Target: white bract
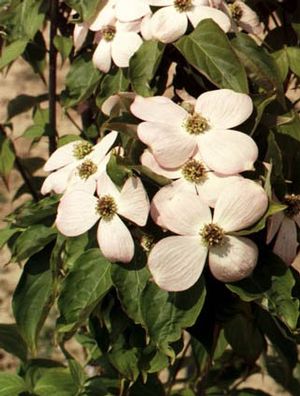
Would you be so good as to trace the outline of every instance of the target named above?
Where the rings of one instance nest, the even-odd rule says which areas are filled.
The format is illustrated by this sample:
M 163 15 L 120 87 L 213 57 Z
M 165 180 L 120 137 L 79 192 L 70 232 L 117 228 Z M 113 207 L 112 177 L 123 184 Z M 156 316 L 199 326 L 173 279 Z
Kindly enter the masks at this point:
M 169 43 L 176 40 L 185 34 L 188 26 L 188 20 L 195 28 L 199 22 L 205 19 L 210 18 L 214 20 L 225 32 L 229 31 L 231 25 L 228 16 L 219 10 L 214 8 L 209 7 L 209 2 L 205 0 L 149 0 L 149 3 L 154 6 L 161 6 L 162 8 L 156 11 L 151 18 L 151 30 L 154 37 L 164 43 Z
M 97 239 L 103 255 L 111 261 L 130 262 L 134 254 L 134 243 L 130 232 L 120 217 L 121 216 L 140 226 L 145 226 L 149 211 L 149 200 L 142 183 L 139 178 L 133 177 L 128 178 L 120 192 L 105 172 L 99 178 L 97 184 L 97 190 L 98 198 L 86 191 L 78 190 L 65 195 L 59 204 L 56 221 L 56 225 L 58 229 L 63 235 L 70 236 L 78 236 L 89 230 L 100 219 L 97 232 Z
M 190 288 L 200 277 L 208 255 L 209 266 L 214 277 L 223 282 L 231 282 L 245 278 L 251 273 L 256 265 L 258 253 L 257 246 L 248 238 L 234 236 L 232 233 L 248 227 L 255 223 L 266 211 L 268 204 L 268 198 L 262 187 L 252 181 L 245 179 L 234 183 L 223 191 L 216 203 L 213 217 L 208 206 L 197 196 L 186 191 L 169 198 L 168 209 L 164 214 L 164 222 L 169 230 L 179 235 L 165 238 L 159 241 L 151 251 L 148 260 L 149 268 L 156 283 L 162 288 L 169 291 L 181 291 Z M 163 204 L 163 212 L 167 206 Z
M 193 156 L 197 149 L 206 165 L 211 169 L 223 175 L 232 175 L 247 170 L 253 169 L 253 165 L 258 155 L 258 147 L 252 138 L 245 134 L 231 129 L 245 121 L 252 114 L 253 106 L 251 98 L 247 94 L 237 93 L 227 88 L 203 93 L 197 98 L 195 107 L 192 111 L 188 111 L 181 106 L 174 103 L 168 98 L 160 96 L 144 98 L 138 95 L 131 106 L 131 112 L 137 117 L 145 121 L 139 124 L 137 132 L 140 140 L 149 146 L 156 160 L 164 168 L 175 168 L 181 166 Z
M 105 170 L 109 157 L 107 154 L 114 143 L 118 135 L 117 131 L 113 131 L 103 137 L 99 143 L 94 146 L 88 142 L 81 140 L 77 140 L 67 144 L 57 149 L 50 157 L 44 165 L 44 171 L 53 171 L 45 180 L 41 190 L 42 194 L 47 194 L 51 191 L 60 194 L 73 189 L 85 189 L 94 193 L 96 186 L 96 181 L 99 175 Z

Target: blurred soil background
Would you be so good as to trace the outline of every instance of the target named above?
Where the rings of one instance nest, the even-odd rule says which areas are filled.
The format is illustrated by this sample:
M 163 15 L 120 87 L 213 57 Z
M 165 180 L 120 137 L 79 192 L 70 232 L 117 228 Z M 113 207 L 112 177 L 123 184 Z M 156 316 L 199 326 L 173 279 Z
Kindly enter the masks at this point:
M 19 95 L 39 95 L 47 92 L 47 88 L 38 76 L 32 72 L 31 67 L 20 58 L 12 66 L 7 75 L 0 74 L 0 123 L 5 123 L 7 119 L 7 104 Z M 29 171 L 33 171 L 33 177 L 46 175 L 41 169 L 43 163 L 48 155 L 48 143 L 45 137 L 38 143 L 32 145 L 32 141 L 21 136 L 28 126 L 32 125 L 31 110 L 12 118 L 13 129 L 11 136 L 14 142 L 17 154 Z M 10 256 L 8 248 L 3 248 L 0 252 L 0 323 L 14 323 L 11 305 L 12 297 L 20 276 L 22 264 L 9 263 Z M 23 194 L 17 198 L 17 192 L 23 184 L 22 178 L 17 170 L 13 170 L 8 181 L 9 190 L 0 178 L 0 228 L 5 227 L 4 217 L 26 200 L 30 198 L 30 194 Z M 48 320 L 42 333 L 39 357 L 51 358 L 63 361 L 63 356 L 59 350 L 54 344 L 53 333 L 55 312 Z M 290 395 L 285 392 L 267 375 L 255 374 L 241 384 L 240 387 L 252 387 L 261 389 L 273 396 L 283 395 Z M 64 113 L 61 108 L 57 107 L 57 127 L 59 135 L 78 133 L 75 127 Z M 19 364 L 18 360 L 0 349 L 0 371 L 15 371 Z M 70 342 L 69 351 L 82 361 L 83 355 L 81 348 L 74 340 Z M 58 94 L 63 87 L 64 78 L 68 67 L 58 68 Z M 299 91 L 295 91 L 294 87 L 291 87 L 289 96 L 294 99 L 299 95 Z M 40 163 L 40 168 L 35 170 L 33 162 Z M 72 116 L 76 120 L 77 114 L 72 111 Z M 47 102 L 43 102 L 41 107 L 47 107 Z

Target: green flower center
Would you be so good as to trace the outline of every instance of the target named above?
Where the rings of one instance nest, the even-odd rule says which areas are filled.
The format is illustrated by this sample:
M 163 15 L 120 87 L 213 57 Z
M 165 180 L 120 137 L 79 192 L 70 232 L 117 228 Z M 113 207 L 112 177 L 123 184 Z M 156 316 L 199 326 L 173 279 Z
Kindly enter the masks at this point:
M 86 180 L 97 171 L 97 166 L 93 161 L 89 160 L 85 160 L 80 166 L 77 167 L 80 178 Z
M 108 42 L 113 40 L 115 36 L 116 32 L 116 28 L 113 26 L 108 25 L 108 26 L 103 27 L 101 31 L 102 36 L 104 40 L 108 41 Z
M 208 247 L 212 247 L 219 246 L 224 244 L 224 240 L 225 234 L 223 229 L 216 224 L 211 223 L 206 225 L 205 225 L 201 231 L 200 232 L 200 236 L 201 236 L 204 243 Z
M 209 125 L 207 119 L 199 114 L 198 113 L 194 113 L 194 114 L 188 116 L 184 122 L 184 126 L 187 132 L 193 135 L 197 135 L 203 133 L 209 129 Z
M 73 153 L 74 157 L 79 160 L 83 159 L 84 157 L 92 152 L 93 148 L 93 147 L 90 143 L 86 142 L 80 142 L 74 146 Z
M 117 211 L 117 206 L 113 197 L 109 195 L 105 195 L 98 200 L 96 208 L 96 211 L 104 220 L 109 221 L 111 220 Z
M 286 216 L 292 218 L 300 213 L 300 195 L 292 194 L 286 194 L 284 198 L 283 203 L 288 206 L 285 210 L 284 213 L 285 211 Z
M 202 162 L 194 159 L 191 159 L 184 164 L 181 171 L 182 171 L 183 176 L 187 181 L 198 184 L 203 182 L 206 178 L 206 172 L 207 172 Z
M 184 12 L 189 10 L 192 6 L 192 0 L 174 0 L 174 5 L 175 9 L 179 12 Z
M 232 17 L 234 20 L 238 21 L 242 18 L 243 14 L 243 11 L 239 4 L 233 3 L 234 4 L 230 4 L 229 7 Z

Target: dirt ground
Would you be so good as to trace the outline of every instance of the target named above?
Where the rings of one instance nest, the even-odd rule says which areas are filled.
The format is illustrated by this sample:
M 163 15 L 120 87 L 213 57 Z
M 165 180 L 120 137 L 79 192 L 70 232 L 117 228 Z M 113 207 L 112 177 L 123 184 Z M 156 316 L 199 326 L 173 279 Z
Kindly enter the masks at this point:
M 46 87 L 37 76 L 33 73 L 28 65 L 24 61 L 20 60 L 15 62 L 6 76 L 0 74 L 0 124 L 6 121 L 6 107 L 9 101 L 18 95 L 23 94 L 34 95 L 46 93 Z M 11 323 L 14 321 L 11 308 L 12 295 L 21 274 L 21 268 L 16 264 L 8 264 L 9 260 L 9 251 L 5 248 L 0 251 L 0 323 Z M 26 158 L 30 156 L 37 156 L 45 159 L 47 155 L 48 144 L 46 139 L 42 140 L 38 145 L 31 147 L 31 142 L 21 136 L 27 127 L 32 124 L 30 111 L 15 117 L 12 119 L 13 125 L 12 137 L 14 141 L 18 155 L 22 158 Z M 9 182 L 10 190 L 8 191 L 1 179 L 0 182 L 0 227 L 4 227 L 5 223 L 3 221 L 4 217 L 23 201 L 28 199 L 29 195 L 24 195 L 14 201 L 14 194 L 23 182 L 18 172 L 14 170 L 11 175 Z M 244 387 L 251 386 L 264 390 L 273 396 L 282 396 L 287 395 L 268 375 L 255 374 L 240 386 Z M 68 133 L 77 133 L 76 129 L 58 107 L 58 131 L 60 135 Z M 18 361 L 0 349 L 0 371 L 14 370 L 18 366 Z M 66 68 L 59 70 L 59 83 L 58 90 L 61 89 Z M 55 348 L 49 353 L 59 359 L 63 358 Z M 75 344 L 70 347 L 78 352 L 78 348 Z M 43 175 L 43 171 L 39 171 L 39 174 Z M 77 114 L 72 114 L 75 118 Z

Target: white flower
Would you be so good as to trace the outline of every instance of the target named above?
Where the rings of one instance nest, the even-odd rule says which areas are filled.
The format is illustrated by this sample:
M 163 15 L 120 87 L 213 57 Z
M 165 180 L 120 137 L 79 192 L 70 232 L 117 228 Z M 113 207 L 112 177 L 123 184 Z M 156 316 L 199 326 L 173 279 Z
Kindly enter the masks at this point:
M 128 67 L 130 58 L 139 48 L 143 42 L 142 38 L 137 34 L 140 30 L 140 22 L 128 23 L 116 22 L 103 26 L 100 31 L 100 41 L 93 55 L 93 62 L 98 69 L 105 73 L 109 71 L 111 66 L 111 59 L 119 67 Z
M 245 121 L 252 112 L 253 106 L 251 98 L 247 94 L 237 93 L 228 89 L 222 89 L 202 93 L 196 101 L 194 111 L 190 112 L 173 102 L 168 98 L 160 96 L 144 98 L 138 95 L 131 106 L 131 113 L 145 121 L 138 125 L 138 135 L 141 141 L 149 146 L 157 162 L 165 168 L 174 168 L 183 165 L 198 149 L 202 159 L 209 168 L 223 175 L 230 175 L 239 173 L 243 171 L 253 169 L 253 164 L 258 155 L 258 149 L 253 139 L 246 134 L 230 129 Z
M 45 179 L 41 190 L 42 194 L 48 194 L 51 190 L 58 194 L 62 194 L 67 190 L 84 188 L 91 192 L 95 191 L 97 178 L 105 169 L 109 158 L 107 154 L 117 138 L 118 132 L 112 131 L 103 138 L 99 143 L 94 146 L 88 142 L 81 140 L 77 140 L 67 144 L 57 149 L 50 157 L 44 165 L 44 171 L 54 171 Z
M 233 236 L 233 232 L 249 227 L 257 221 L 266 211 L 268 204 L 268 199 L 266 193 L 259 185 L 252 181 L 245 179 L 234 183 L 223 191 L 216 203 L 213 218 L 208 206 L 197 196 L 185 191 L 170 198 L 168 212 L 164 216 L 164 221 L 169 230 L 179 235 L 165 238 L 159 241 L 151 251 L 148 260 L 148 265 L 155 281 L 160 287 L 169 291 L 179 291 L 188 289 L 197 281 L 203 270 L 207 255 L 210 269 L 215 278 L 221 281 L 228 282 L 236 281 L 247 277 L 253 270 L 257 262 L 258 250 L 255 244 L 248 238 Z
M 97 190 L 98 198 L 89 192 L 80 190 L 73 191 L 65 195 L 62 199 L 58 207 L 56 222 L 57 229 L 64 235 L 69 236 L 77 236 L 82 234 L 87 231 L 100 219 L 97 232 L 97 239 L 103 255 L 111 261 L 130 262 L 134 254 L 134 243 L 131 235 L 128 229 L 120 217 L 121 216 L 141 226 L 146 224 L 149 211 L 149 200 L 142 184 L 139 178 L 131 177 L 127 179 L 121 191 L 118 190 L 105 172 L 99 178 L 97 184 Z
M 150 5 L 163 7 L 154 13 L 151 19 L 151 28 L 153 36 L 163 43 L 169 43 L 176 40 L 185 34 L 188 26 L 188 20 L 195 28 L 201 20 L 209 18 L 213 19 L 226 33 L 230 28 L 230 20 L 224 13 L 214 8 L 209 7 L 208 1 L 204 0 L 149 0 Z

